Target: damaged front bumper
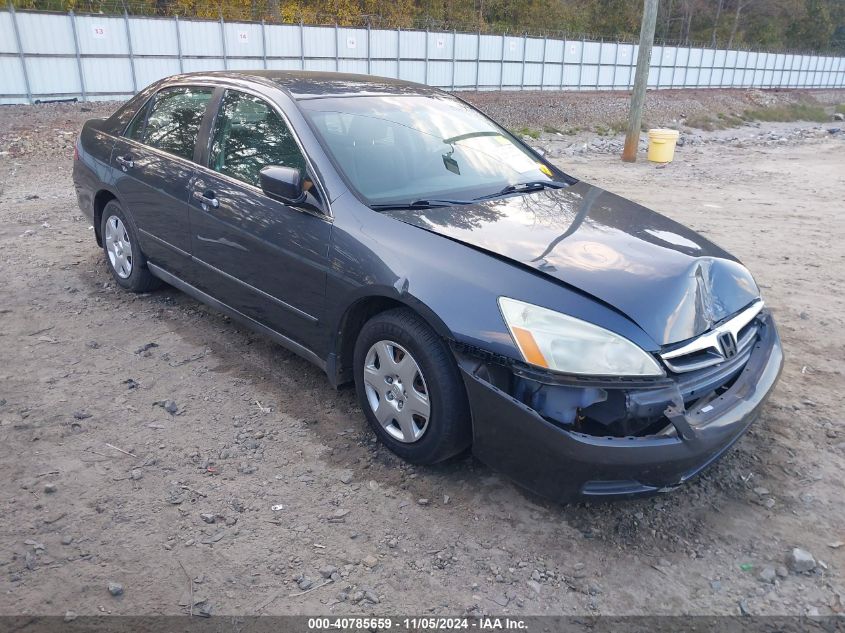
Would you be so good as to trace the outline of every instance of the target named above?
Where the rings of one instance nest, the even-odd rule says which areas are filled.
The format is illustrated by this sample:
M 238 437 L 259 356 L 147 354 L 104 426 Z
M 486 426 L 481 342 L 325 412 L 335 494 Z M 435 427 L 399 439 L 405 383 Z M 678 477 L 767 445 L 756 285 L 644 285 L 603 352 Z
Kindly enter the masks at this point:
M 732 446 L 755 419 L 777 380 L 784 362 L 781 343 L 771 315 L 765 310 L 758 318 L 758 340 L 743 356 L 718 367 L 690 375 L 680 374 L 649 383 L 589 382 L 537 376 L 463 349 L 455 350 L 468 394 L 473 420 L 473 451 L 479 459 L 537 494 L 563 502 L 579 497 L 631 497 L 666 491 L 675 487 L 699 473 Z

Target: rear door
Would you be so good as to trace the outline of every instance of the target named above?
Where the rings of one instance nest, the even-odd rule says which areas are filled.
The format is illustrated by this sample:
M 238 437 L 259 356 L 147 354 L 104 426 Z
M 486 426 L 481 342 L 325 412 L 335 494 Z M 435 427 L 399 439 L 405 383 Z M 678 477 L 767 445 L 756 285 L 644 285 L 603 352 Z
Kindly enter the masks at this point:
M 325 307 L 325 289 L 331 222 L 324 199 L 296 139 L 281 112 L 262 97 L 235 90 L 226 90 L 211 129 L 205 166 L 199 167 L 193 183 L 190 202 L 191 246 L 198 274 L 202 273 L 197 285 L 227 304 L 312 350 L 319 348 L 320 334 Z M 270 164 L 299 168 L 310 188 L 303 204 L 289 205 L 266 196 L 259 187 L 259 171 Z
M 200 128 L 213 93 L 213 87 L 180 86 L 161 89 L 132 120 L 125 133 L 116 143 L 112 156 L 112 165 L 116 174 L 115 187 L 136 223 L 142 248 L 150 260 L 180 277 L 187 275 L 190 268 L 191 239 L 188 208 L 189 186 L 196 167 L 194 160 Z

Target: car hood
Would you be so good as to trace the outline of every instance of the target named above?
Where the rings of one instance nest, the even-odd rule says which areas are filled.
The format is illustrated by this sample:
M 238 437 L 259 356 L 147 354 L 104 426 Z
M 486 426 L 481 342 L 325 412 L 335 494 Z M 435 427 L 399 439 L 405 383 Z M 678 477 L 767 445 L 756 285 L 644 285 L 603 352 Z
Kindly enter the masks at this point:
M 759 290 L 747 269 L 728 253 L 695 232 L 647 208 L 581 181 L 568 187 L 465 205 L 419 210 L 390 210 L 382 212 L 395 218 L 518 263 L 563 282 L 606 303 L 628 316 L 661 346 L 695 337 L 759 297 Z

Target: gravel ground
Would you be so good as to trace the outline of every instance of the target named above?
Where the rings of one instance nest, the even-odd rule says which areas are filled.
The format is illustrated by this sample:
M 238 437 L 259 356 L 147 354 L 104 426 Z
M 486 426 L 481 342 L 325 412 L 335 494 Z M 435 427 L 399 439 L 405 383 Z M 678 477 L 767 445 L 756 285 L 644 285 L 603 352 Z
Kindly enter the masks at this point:
M 288 614 L 292 613 L 381 614 L 841 614 L 845 600 L 844 414 L 841 399 L 845 361 L 845 302 L 841 272 L 845 263 L 845 225 L 843 221 L 845 137 L 811 125 L 767 126 L 706 135 L 679 148 L 675 162 L 661 169 L 645 161 L 623 165 L 615 154 L 572 148 L 573 140 L 552 135 L 540 141 L 567 171 L 657 209 L 697 229 L 738 255 L 754 272 L 779 324 L 788 358 L 781 381 L 757 424 L 722 461 L 685 487 L 654 499 L 608 504 L 554 505 L 526 494 L 470 457 L 434 468 L 411 468 L 376 444 L 350 390 L 333 391 L 319 370 L 171 288 L 135 297 L 115 288 L 74 197 L 70 180 L 72 141 L 83 120 L 115 105 L 4 107 L 0 123 L 0 480 L 0 614 Z

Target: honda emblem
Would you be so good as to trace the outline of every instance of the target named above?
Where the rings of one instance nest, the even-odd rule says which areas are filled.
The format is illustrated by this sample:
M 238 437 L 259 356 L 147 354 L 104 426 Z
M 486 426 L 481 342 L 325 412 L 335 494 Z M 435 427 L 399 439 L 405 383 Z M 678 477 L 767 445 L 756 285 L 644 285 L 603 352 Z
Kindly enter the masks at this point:
M 737 353 L 737 346 L 735 338 L 731 332 L 724 332 L 718 335 L 718 340 L 723 356 L 727 359 L 733 358 Z

